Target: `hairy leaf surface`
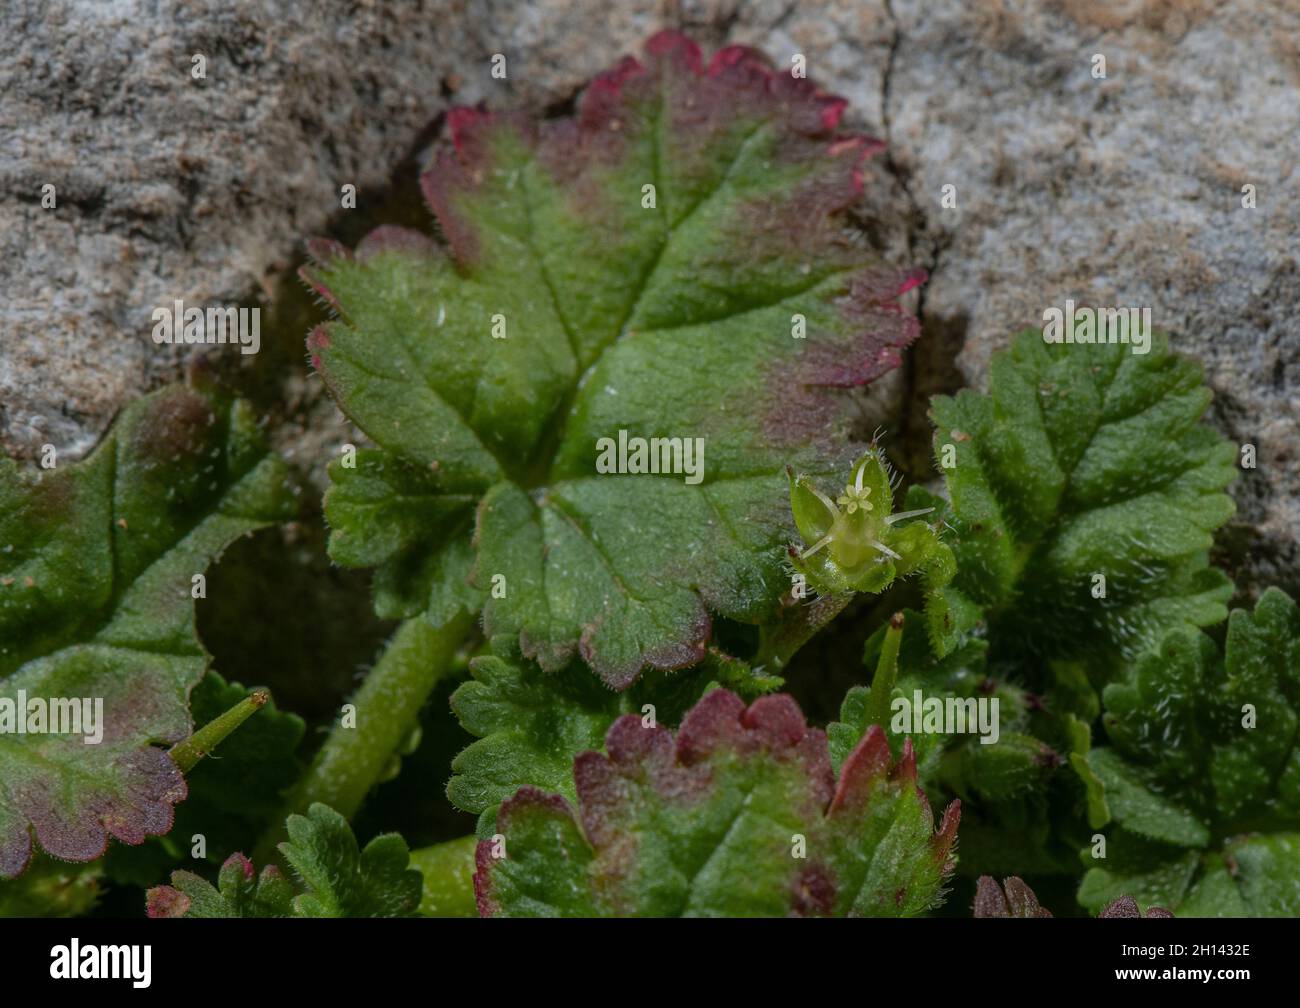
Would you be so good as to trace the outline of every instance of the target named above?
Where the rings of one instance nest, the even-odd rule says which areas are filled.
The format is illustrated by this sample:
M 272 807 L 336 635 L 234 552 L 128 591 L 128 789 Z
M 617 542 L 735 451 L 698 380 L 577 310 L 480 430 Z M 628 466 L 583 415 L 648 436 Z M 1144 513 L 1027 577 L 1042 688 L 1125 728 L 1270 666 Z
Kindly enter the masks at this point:
M 869 731 L 835 779 L 824 734 L 807 726 L 795 702 L 786 695 L 762 696 L 749 707 L 727 690 L 714 690 L 686 716 L 676 737 L 662 726 L 646 727 L 638 715 L 623 715 L 608 731 L 605 753 L 582 752 L 573 763 L 578 812 L 562 797 L 526 787 L 502 805 L 496 824 L 505 841 L 480 840 L 475 884 L 481 914 L 517 916 L 911 916 L 935 904 L 951 866 L 959 809 L 956 802 L 945 811 L 938 833 L 927 799 L 916 783 L 916 768 L 910 745 L 896 762 L 880 729 Z
M 490 836 L 495 830 L 497 806 L 526 784 L 576 800 L 572 772 L 573 757 L 581 751 L 600 748 L 611 722 L 622 713 L 652 716 L 659 724 L 674 725 L 711 687 L 724 685 L 749 700 L 780 686 L 779 678 L 754 675 L 743 663 L 710 650 L 699 667 L 679 672 L 650 672 L 624 693 L 613 693 L 576 664 L 556 673 L 545 673 L 532 663 L 484 655 L 471 661 L 472 680 L 459 685 L 450 702 L 465 729 L 480 738 L 455 758 L 447 796 L 461 809 L 480 814 L 479 836 Z
M 1182 916 L 1294 916 L 1300 913 L 1300 709 L 1300 614 L 1295 603 L 1279 589 L 1268 589 L 1252 612 L 1237 609 L 1230 617 L 1223 655 L 1205 634 L 1188 629 L 1171 632 L 1158 651 L 1140 660 L 1126 677 L 1106 687 L 1104 723 L 1110 744 L 1087 753 L 1088 782 L 1117 828 L 1109 832 L 1106 861 L 1092 867 L 1082 883 L 1080 901 L 1094 907 L 1121 890 L 1170 907 Z
M 89 861 L 103 854 L 110 836 L 132 845 L 171 829 L 174 804 L 187 795 L 182 774 L 158 743 L 175 743 L 192 730 L 187 698 L 204 674 L 208 659 L 194 628 L 192 580 L 235 537 L 293 514 L 282 462 L 266 452 L 250 409 L 210 389 L 177 385 L 139 400 L 125 410 L 101 445 L 86 460 L 29 476 L 8 459 L 0 459 L 0 701 L 60 698 L 103 700 L 103 739 L 87 745 L 82 734 L 14 734 L 14 724 L 0 732 L 0 878 L 21 873 L 37 846 L 65 861 Z
M 988 622 L 988 638 L 1004 654 L 1028 660 L 1083 659 L 1105 677 L 1116 663 L 1157 645 L 1167 631 L 1178 625 L 1206 626 L 1224 620 L 1232 586 L 1206 559 L 1213 533 L 1234 511 L 1224 488 L 1234 475 L 1235 448 L 1200 421 L 1212 397 L 1196 364 L 1170 353 L 1165 337 L 1155 334 L 1148 354 L 1135 354 L 1124 344 L 1045 344 L 1041 333 L 1030 331 L 993 357 L 988 396 L 969 391 L 933 400 L 934 450 L 948 481 L 959 575 L 945 592 L 961 622 L 980 612 Z
M 846 232 L 842 212 L 862 190 L 861 163 L 879 144 L 837 129 L 844 103 L 737 46 L 721 50 L 707 63 L 690 40 L 669 31 L 649 40 L 644 61 L 628 58 L 589 84 L 572 117 L 550 120 L 456 108 L 447 117 L 452 139 L 423 180 L 445 244 L 389 227 L 369 236 L 353 254 L 319 243 L 308 279 L 340 312 L 308 339 L 312 361 L 344 412 L 380 447 L 348 470 L 336 465 L 327 502 L 332 554 L 340 563 L 378 566 L 377 603 L 383 615 L 413 615 L 428 606 L 483 605 L 486 633 L 516 637 L 524 654 L 554 672 L 578 655 L 610 686 L 624 689 L 647 667 L 670 670 L 702 660 L 713 614 L 760 625 L 780 618 L 785 546 L 794 538 L 782 469 L 839 478 L 860 449 L 848 436 L 852 412 L 839 388 L 865 383 L 894 367 L 918 328 L 895 302 L 921 276 L 883 267 Z M 473 596 L 460 589 L 472 554 Z
M 290 816 L 287 823 L 290 839 L 279 846 L 304 891 L 295 895 L 295 888 L 273 864 L 256 874 L 250 861 L 241 854 L 232 855 L 221 867 L 216 888 L 195 873 L 174 871 L 170 885 L 149 890 L 147 908 L 150 917 L 413 917 L 419 905 L 423 881 L 419 872 L 409 868 L 409 850 L 399 834 L 378 835 L 361 850 L 345 818 L 318 802 L 303 816 Z

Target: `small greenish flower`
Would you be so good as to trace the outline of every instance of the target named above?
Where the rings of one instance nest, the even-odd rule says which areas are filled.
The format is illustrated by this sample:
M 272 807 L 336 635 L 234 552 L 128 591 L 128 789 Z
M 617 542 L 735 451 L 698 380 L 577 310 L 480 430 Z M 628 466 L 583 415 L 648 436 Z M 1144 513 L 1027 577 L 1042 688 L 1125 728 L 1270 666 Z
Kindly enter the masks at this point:
M 845 492 L 837 500 L 837 504 L 845 509 L 847 514 L 852 515 L 860 508 L 866 511 L 874 510 L 869 498 L 871 487 L 863 485 L 863 477 L 864 467 L 859 467 L 854 482 L 845 487 Z
M 790 556 L 794 570 L 804 575 L 809 586 L 821 594 L 883 591 L 894 579 L 927 568 L 950 574 L 954 564 L 950 549 L 939 539 L 936 529 L 923 521 L 911 521 L 934 511 L 931 507 L 892 513 L 891 471 L 882 449 L 874 445 L 858 461 L 842 494 L 835 501 L 815 486 L 808 477 L 789 471 L 793 519 L 805 544 L 802 549 L 791 547 Z

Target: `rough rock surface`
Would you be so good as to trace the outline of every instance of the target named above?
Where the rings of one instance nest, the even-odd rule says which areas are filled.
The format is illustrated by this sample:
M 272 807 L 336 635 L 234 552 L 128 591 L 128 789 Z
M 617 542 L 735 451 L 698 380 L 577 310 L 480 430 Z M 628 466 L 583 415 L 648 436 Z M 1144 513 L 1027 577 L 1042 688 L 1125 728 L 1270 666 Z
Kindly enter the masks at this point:
M 1236 484 L 1239 513 L 1225 540 L 1248 564 L 1233 572 L 1248 591 L 1265 582 L 1300 589 L 1300 345 L 1296 141 L 1300 127 L 1300 3 L 1241 0 L 1075 0 L 1051 5 L 992 0 L 855 0 L 626 4 L 594 0 L 396 2 L 163 0 L 10 0 L 0 12 L 0 447 L 32 458 L 46 441 L 75 456 L 93 444 L 122 402 L 176 375 L 179 355 L 149 341 L 150 312 L 158 304 L 252 303 L 274 298 L 306 235 L 341 229 L 340 186 L 355 183 L 364 203 L 435 136 L 438 115 L 452 102 L 558 106 L 587 78 L 665 23 L 683 26 L 707 44 L 742 42 L 762 47 L 779 64 L 803 53 L 812 76 L 849 99 L 860 126 L 889 140 L 863 212 L 890 256 L 932 270 L 920 305 L 926 334 L 903 375 L 911 434 L 923 430 L 925 397 L 981 378 L 991 351 L 1062 302 L 1147 306 L 1180 349 L 1202 360 L 1217 395 L 1214 419 L 1232 439 L 1257 445 L 1259 465 Z M 300 367 L 302 329 L 287 324 L 262 333 L 264 352 L 244 367 L 269 369 L 300 410 L 292 443 L 311 469 L 325 442 L 345 436 Z M 57 209 L 40 207 L 43 184 L 56 185 Z M 507 79 L 489 75 L 494 53 L 507 57 Z M 193 54 L 206 55 L 206 80 L 192 77 Z M 1258 207 L 1242 208 L 1244 184 L 1256 186 Z M 957 209 L 941 207 L 941 190 L 955 185 Z M 1094 54 L 1105 56 L 1106 78 L 1093 78 Z

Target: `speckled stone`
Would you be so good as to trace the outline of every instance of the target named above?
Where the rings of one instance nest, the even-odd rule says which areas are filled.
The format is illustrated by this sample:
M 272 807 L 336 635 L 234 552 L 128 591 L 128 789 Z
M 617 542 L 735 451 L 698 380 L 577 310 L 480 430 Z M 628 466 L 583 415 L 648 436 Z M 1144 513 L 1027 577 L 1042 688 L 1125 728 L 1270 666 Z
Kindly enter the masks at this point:
M 923 426 L 925 397 L 964 381 L 979 387 L 991 352 L 1067 298 L 1098 305 L 1146 305 L 1180 350 L 1202 361 L 1216 396 L 1212 419 L 1232 440 L 1256 444 L 1259 464 L 1234 486 L 1240 512 L 1223 537 L 1236 579 L 1249 594 L 1266 582 L 1300 590 L 1300 275 L 1296 236 L 1300 231 L 1300 3 L 1080 0 L 1048 5 L 972 0 L 610 4 L 602 0 L 383 2 L 12 0 L 0 10 L 0 446 L 29 459 L 48 441 L 73 458 L 89 449 L 125 401 L 178 375 L 182 352 L 150 341 L 150 313 L 157 304 L 249 303 L 271 299 L 306 238 L 338 219 L 341 185 L 381 190 L 397 163 L 425 147 L 438 116 L 453 101 L 557 108 L 587 79 L 665 23 L 683 26 L 708 46 L 735 41 L 760 46 L 781 66 L 803 54 L 811 76 L 851 100 L 851 123 L 890 142 L 873 166 L 861 214 L 871 240 L 896 261 L 925 266 L 932 274 L 919 303 L 926 337 L 892 391 L 910 407 L 901 427 Z M 320 475 L 319 455 L 349 434 L 324 403 L 285 442 L 302 467 Z M 319 388 L 299 370 L 285 370 L 284 395 L 316 403 Z M 292 358 L 301 331 L 262 333 Z M 58 208 L 40 207 L 43 184 L 56 185 Z M 506 56 L 507 79 L 490 77 L 493 54 Z M 206 55 L 206 80 L 191 77 L 193 54 Z M 1257 208 L 1242 208 L 1244 184 L 1257 187 Z M 956 210 L 940 206 L 943 186 L 955 186 Z M 1094 55 L 1105 56 L 1106 78 L 1093 77 Z

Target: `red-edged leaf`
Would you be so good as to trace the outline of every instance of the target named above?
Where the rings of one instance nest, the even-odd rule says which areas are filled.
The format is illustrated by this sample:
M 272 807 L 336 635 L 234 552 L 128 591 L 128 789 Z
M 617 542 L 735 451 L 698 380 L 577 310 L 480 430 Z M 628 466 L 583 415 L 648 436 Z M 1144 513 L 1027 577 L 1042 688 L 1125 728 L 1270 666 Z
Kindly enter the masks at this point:
M 208 658 L 194 629 L 192 581 L 233 538 L 293 513 L 282 462 L 267 453 L 250 410 L 209 389 L 173 385 L 128 407 L 100 446 L 86 460 L 28 476 L 7 458 L 0 465 L 0 878 L 22 873 L 37 845 L 63 861 L 90 861 L 104 853 L 110 836 L 132 845 L 171 829 L 174 804 L 187 795 L 181 772 L 157 743 L 177 742 L 192 730 L 186 696 L 203 675 Z M 39 703 L 52 715 L 51 700 L 80 721 L 46 719 L 42 733 L 16 734 L 18 717 L 30 730 Z
M 515 916 L 905 916 L 921 913 L 937 901 L 952 860 L 959 810 L 956 802 L 945 811 L 937 833 L 929 804 L 917 786 L 911 750 L 895 762 L 879 728 L 869 731 L 835 780 L 824 733 L 808 727 L 796 703 L 787 695 L 762 696 L 747 708 L 737 696 L 720 688 L 703 697 L 675 735 L 632 714 L 617 719 L 608 732 L 605 753 L 585 752 L 574 760 L 578 812 L 561 797 L 525 787 L 500 807 L 497 838 L 480 841 L 475 885 L 482 914 Z
M 700 661 L 715 614 L 753 623 L 775 623 L 789 582 L 783 551 L 794 536 L 783 474 L 786 463 L 814 478 L 840 479 L 862 447 L 850 441 L 851 407 L 837 389 L 867 382 L 895 366 L 918 327 L 896 301 L 921 275 L 883 266 L 846 227 L 843 213 L 863 187 L 861 164 L 880 144 L 838 129 L 845 102 L 771 67 L 753 50 L 729 47 L 706 61 L 692 41 L 670 31 L 650 39 L 643 59 L 627 59 L 589 84 L 572 117 L 538 121 L 524 115 L 460 108 L 447 117 L 451 138 L 423 182 L 446 244 L 387 228 L 371 236 L 353 255 L 322 245 L 308 279 L 341 313 L 308 340 L 312 360 L 342 408 L 384 451 L 354 471 L 338 468 L 328 502 L 333 555 L 344 563 L 380 565 L 385 613 L 411 615 L 426 597 L 446 599 L 446 571 L 457 573 L 475 516 L 473 582 L 482 590 L 486 631 L 517 638 L 525 654 L 553 671 L 579 653 L 610 686 L 626 688 L 646 666 L 668 669 Z M 667 464 L 638 472 L 637 440 L 668 439 Z M 630 446 L 619 460 L 603 442 Z

